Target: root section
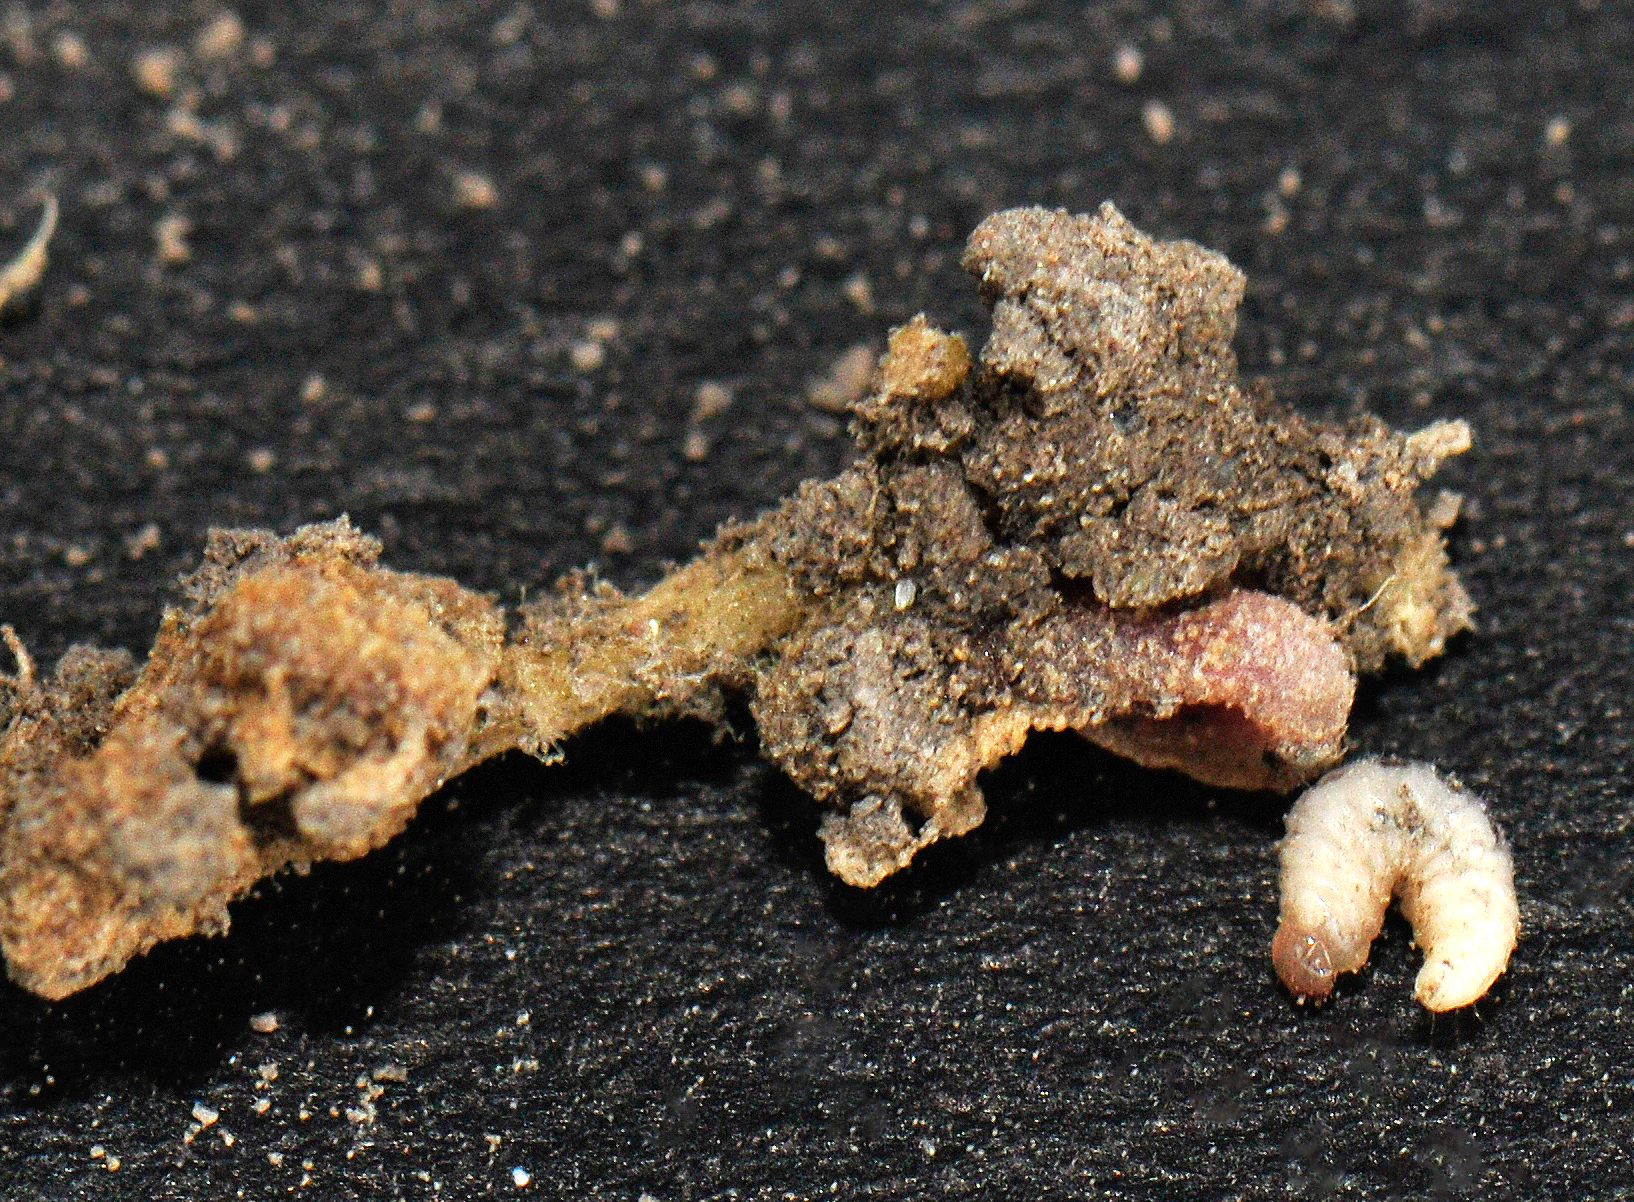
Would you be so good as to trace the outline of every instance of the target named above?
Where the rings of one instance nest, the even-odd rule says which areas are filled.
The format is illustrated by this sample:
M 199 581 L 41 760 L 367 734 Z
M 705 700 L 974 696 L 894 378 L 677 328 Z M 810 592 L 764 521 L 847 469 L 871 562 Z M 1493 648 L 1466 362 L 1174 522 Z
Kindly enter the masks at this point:
M 976 777 L 1039 729 L 1075 729 L 1120 754 L 1229 787 L 1291 789 L 1339 759 L 1356 678 L 1394 656 L 1419 665 L 1470 621 L 1470 602 L 1447 564 L 1440 533 L 1459 508 L 1448 493 L 1424 512 L 1416 494 L 1444 458 L 1468 448 L 1468 427 L 1450 421 L 1404 436 L 1367 417 L 1340 428 L 1310 421 L 1239 384 L 1230 345 L 1243 278 L 1223 257 L 1189 243 L 1151 241 L 1108 205 L 1093 215 L 1014 209 L 981 223 L 964 257 L 993 313 L 993 333 L 978 356 L 921 317 L 894 332 L 872 391 L 853 407 L 859 460 L 835 479 L 811 482 L 754 522 L 725 527 L 694 560 L 637 597 L 574 575 L 516 616 L 449 580 L 396 572 L 378 564 L 379 545 L 342 520 L 278 536 L 218 531 L 140 673 L 127 655 L 74 648 L 46 679 L 8 631 L 17 669 L 0 687 L 0 942 L 13 978 L 46 997 L 62 997 L 111 973 L 161 939 L 227 927 L 227 902 L 284 865 L 358 857 L 400 832 L 423 797 L 469 765 L 513 747 L 549 758 L 563 738 L 608 714 L 719 716 L 725 693 L 748 696 L 766 754 L 832 810 L 822 827 L 830 868 L 851 884 L 872 886 L 933 840 L 970 831 L 985 814 Z

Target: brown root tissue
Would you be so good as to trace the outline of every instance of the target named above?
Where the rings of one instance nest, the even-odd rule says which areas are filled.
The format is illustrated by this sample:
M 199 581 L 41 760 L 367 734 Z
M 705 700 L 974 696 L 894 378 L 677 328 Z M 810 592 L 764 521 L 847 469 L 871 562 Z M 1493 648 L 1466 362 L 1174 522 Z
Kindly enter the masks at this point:
M 1244 279 L 1223 257 L 1186 242 L 1154 243 L 1107 205 L 1094 216 L 1022 208 L 992 216 L 973 233 L 964 258 L 994 316 L 981 356 L 919 317 L 893 334 L 872 392 L 853 407 L 860 459 L 834 480 L 809 482 L 773 512 L 723 530 L 694 561 L 637 598 L 574 576 L 509 622 L 495 603 L 450 581 L 381 568 L 378 544 L 342 520 L 278 536 L 218 531 L 139 673 L 128 655 L 73 648 L 44 680 L 8 629 L 18 672 L 0 682 L 0 939 L 12 978 L 42 995 L 59 998 L 107 976 L 161 939 L 227 927 L 227 902 L 284 865 L 358 857 L 400 832 L 423 797 L 476 761 L 516 746 L 545 757 L 572 731 L 612 713 L 716 715 L 728 690 L 748 695 L 765 753 L 832 810 L 821 829 L 830 868 L 853 885 L 874 885 L 933 840 L 971 830 L 985 815 L 977 777 L 1037 729 L 1074 729 L 1115 752 L 1224 786 L 1291 789 L 1339 759 L 1357 672 L 1375 671 L 1391 654 L 1417 666 L 1469 623 L 1470 602 L 1446 563 L 1440 530 L 1458 510 L 1445 493 L 1426 518 L 1415 495 L 1443 459 L 1469 445 L 1461 421 L 1402 435 L 1365 416 L 1342 427 L 1310 421 L 1239 383 L 1230 346 Z

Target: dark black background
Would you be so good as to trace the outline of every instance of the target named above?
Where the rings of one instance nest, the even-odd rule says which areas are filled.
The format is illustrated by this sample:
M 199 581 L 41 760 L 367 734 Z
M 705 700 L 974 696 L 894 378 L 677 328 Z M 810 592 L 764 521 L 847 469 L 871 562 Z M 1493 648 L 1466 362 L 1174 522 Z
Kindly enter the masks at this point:
M 143 649 L 210 525 L 290 526 L 343 513 L 382 537 L 392 566 L 445 573 L 511 600 L 586 562 L 623 587 L 645 586 L 728 516 L 746 516 L 850 454 L 839 420 L 809 404 L 805 387 L 844 351 L 921 311 L 980 337 L 985 319 L 956 262 L 964 234 L 987 211 L 1027 201 L 1087 210 L 1109 197 L 1146 230 L 1223 249 L 1251 276 L 1238 342 L 1244 368 L 1311 413 L 1371 408 L 1404 428 L 1462 415 L 1477 446 L 1443 476 L 1470 499 L 1453 548 L 1481 621 L 1439 664 L 1365 687 L 1352 728 L 1358 748 L 1431 760 L 1484 791 L 1514 840 L 1525 934 L 1509 975 L 1477 1010 L 1431 1020 L 1409 997 L 1417 959 L 1394 919 L 1367 969 L 1318 1014 L 1293 1007 L 1268 969 L 1281 798 L 1227 794 L 1127 767 L 1066 737 L 1041 738 L 989 779 L 990 823 L 870 895 L 844 889 L 822 871 L 812 807 L 741 742 L 695 727 L 603 726 L 571 742 L 565 767 L 505 758 L 450 785 L 401 839 L 363 862 L 277 879 L 237 906 L 230 936 L 162 947 L 117 978 L 57 1006 L 0 986 L 0 1188 L 8 1197 L 159 1198 L 864 1198 L 1609 1197 L 1634 1187 L 1625 1145 L 1634 1097 L 1630 789 L 1634 450 L 1627 416 L 1634 321 L 1634 25 L 1624 4 L 1451 1 L 841 4 L 468 2 L 240 6 L 244 38 L 195 50 L 213 5 L 19 4 L 0 12 L 0 238 L 20 245 L 47 189 L 64 205 L 49 275 L 0 326 L 0 612 L 47 663 L 76 639 Z M 735 399 L 684 456 L 694 393 L 723 382 Z M 134 59 L 161 46 L 178 52 L 169 97 L 137 86 Z M 181 220 L 189 259 L 161 258 L 155 228 Z M 1126 43 L 1145 58 L 1138 80 L 1119 82 L 1113 56 Z M 490 208 L 459 201 L 467 172 L 492 184 Z M 1144 110 L 1167 104 L 1174 136 L 1154 140 Z

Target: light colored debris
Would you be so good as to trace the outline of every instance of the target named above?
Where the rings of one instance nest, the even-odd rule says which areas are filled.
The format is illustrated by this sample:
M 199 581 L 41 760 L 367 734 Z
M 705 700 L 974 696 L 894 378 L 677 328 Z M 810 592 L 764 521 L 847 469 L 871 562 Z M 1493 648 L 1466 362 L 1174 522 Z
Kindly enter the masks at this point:
M 807 399 L 814 407 L 829 412 L 844 412 L 867 392 L 876 364 L 876 352 L 870 344 L 862 343 L 851 347 L 832 363 L 826 376 L 810 382 L 807 388 Z
M 47 248 L 56 230 L 59 216 L 59 207 L 56 198 L 48 195 L 43 202 L 42 214 L 33 234 L 17 254 L 0 271 L 0 311 L 14 299 L 27 293 L 38 284 L 48 263 Z

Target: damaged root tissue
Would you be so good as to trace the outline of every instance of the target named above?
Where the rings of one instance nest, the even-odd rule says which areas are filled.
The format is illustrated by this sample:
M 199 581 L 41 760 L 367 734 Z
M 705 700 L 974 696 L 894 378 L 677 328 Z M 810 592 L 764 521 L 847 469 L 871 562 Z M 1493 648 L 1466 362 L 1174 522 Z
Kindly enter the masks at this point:
M 610 714 L 714 716 L 728 691 L 748 695 L 766 754 L 831 809 L 821 828 L 830 868 L 850 884 L 873 886 L 933 840 L 970 831 L 985 815 L 977 774 L 1017 749 L 1031 729 L 1076 730 L 1117 753 L 1227 787 L 1292 789 L 1339 760 L 1356 678 L 1395 656 L 1417 666 L 1469 622 L 1470 602 L 1446 563 L 1440 530 L 1458 510 L 1447 494 L 1424 515 L 1415 495 L 1443 459 L 1469 446 L 1461 421 L 1402 435 L 1365 416 L 1342 427 L 1309 421 L 1238 381 L 1230 345 L 1244 279 L 1223 257 L 1186 242 L 1153 242 L 1108 205 L 1088 217 L 1024 208 L 989 217 L 973 234 L 964 259 L 994 317 L 981 355 L 919 318 L 894 333 L 872 393 L 854 406 L 860 459 L 835 479 L 808 483 L 773 512 L 723 530 L 696 559 L 638 598 L 572 576 L 510 623 L 496 604 L 449 581 L 381 568 L 377 543 L 340 521 L 277 536 L 219 531 L 140 672 L 127 655 L 74 648 L 45 680 L 8 630 L 18 672 L 0 683 L 0 939 L 12 977 L 37 993 L 58 998 L 98 981 L 161 939 L 226 928 L 227 902 L 282 865 L 359 856 L 402 830 L 420 799 L 472 764 L 512 747 L 547 756 L 572 731 Z

